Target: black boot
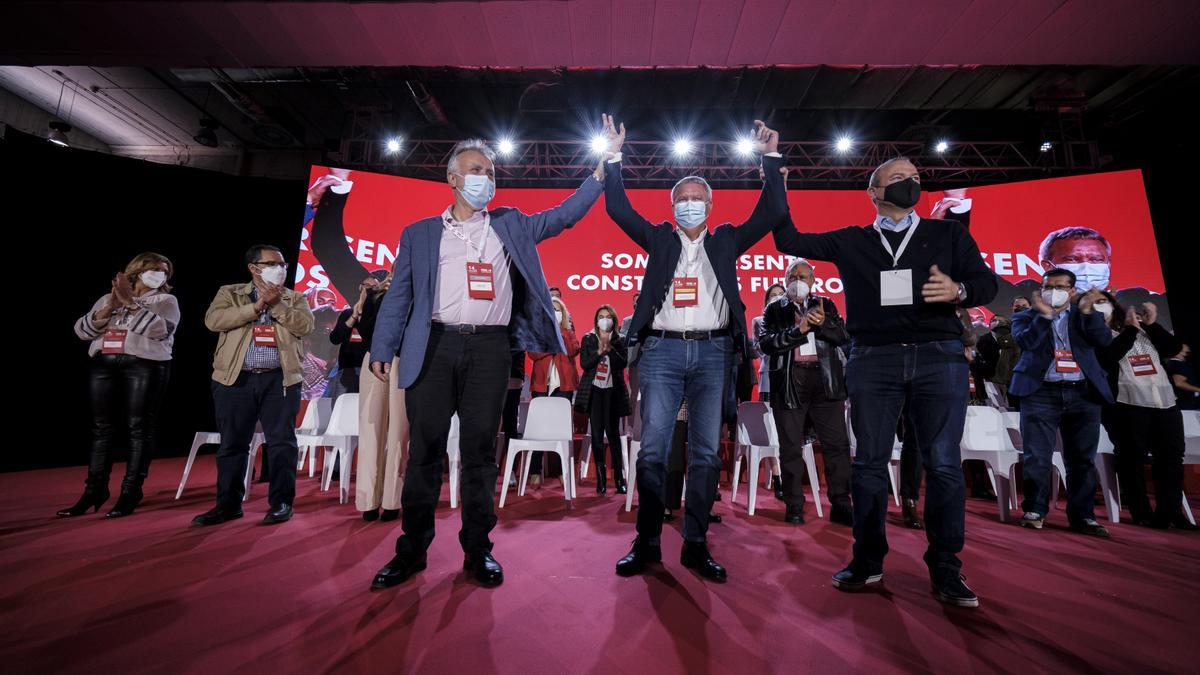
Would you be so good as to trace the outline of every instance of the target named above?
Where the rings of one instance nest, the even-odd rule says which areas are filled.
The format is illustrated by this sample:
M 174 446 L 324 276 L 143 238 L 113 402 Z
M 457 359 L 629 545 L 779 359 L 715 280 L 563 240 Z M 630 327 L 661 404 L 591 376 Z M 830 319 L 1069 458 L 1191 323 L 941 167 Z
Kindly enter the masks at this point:
M 114 518 L 127 516 L 132 514 L 142 499 L 143 494 L 140 488 L 135 490 L 122 490 L 115 505 L 110 511 L 106 513 L 106 518 Z
M 606 465 L 599 463 L 595 464 L 596 472 L 596 478 L 597 480 L 596 493 L 602 495 L 606 493 L 607 489 L 607 482 Z
M 85 485 L 85 491 L 74 506 L 57 511 L 57 517 L 71 517 L 85 514 L 90 509 L 99 510 L 100 506 L 108 499 L 110 495 L 107 483 L 107 477 L 101 477 L 97 475 L 89 475 Z
M 772 476 L 771 485 L 776 499 L 782 501 L 784 500 L 784 492 L 783 492 L 781 476 Z
M 617 494 L 627 494 L 628 489 L 626 481 L 618 467 L 615 471 L 613 481 L 614 481 L 615 489 Z

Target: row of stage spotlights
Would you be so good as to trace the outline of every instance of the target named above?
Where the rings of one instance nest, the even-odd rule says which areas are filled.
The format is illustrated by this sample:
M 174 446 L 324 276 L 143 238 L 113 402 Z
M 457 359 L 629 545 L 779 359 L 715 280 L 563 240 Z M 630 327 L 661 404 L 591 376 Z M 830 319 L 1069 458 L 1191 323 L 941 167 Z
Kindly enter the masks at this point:
M 687 157 L 694 152 L 696 145 L 690 138 L 677 138 L 671 144 L 672 154 L 677 157 Z M 756 145 L 750 137 L 735 140 L 732 145 L 736 154 L 747 157 L 754 153 Z M 516 149 L 516 142 L 509 138 L 502 138 L 495 142 L 495 147 L 500 156 L 510 156 Z M 854 148 L 855 140 L 848 136 L 841 136 L 834 141 L 833 145 L 837 152 L 844 154 L 851 152 Z M 588 143 L 593 154 L 600 154 L 608 150 L 608 139 L 601 135 L 594 135 Z M 398 153 L 403 147 L 402 139 L 395 137 L 386 140 L 385 148 L 388 154 Z M 938 140 L 933 146 L 934 151 L 939 154 L 947 152 L 951 144 L 945 140 Z M 1043 153 L 1051 151 L 1053 144 L 1049 141 L 1044 141 L 1038 149 Z

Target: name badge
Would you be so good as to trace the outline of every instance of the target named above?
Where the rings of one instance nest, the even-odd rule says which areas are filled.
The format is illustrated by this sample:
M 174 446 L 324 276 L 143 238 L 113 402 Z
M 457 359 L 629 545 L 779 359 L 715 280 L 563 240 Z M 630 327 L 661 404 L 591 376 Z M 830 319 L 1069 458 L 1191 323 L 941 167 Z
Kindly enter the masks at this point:
M 467 262 L 466 267 L 469 297 L 473 299 L 480 299 L 491 300 L 495 298 L 495 292 L 493 278 L 493 267 L 491 263 L 477 262 Z
M 974 377 L 968 374 L 969 393 L 974 394 L 976 393 L 976 385 Z
M 893 270 L 881 270 L 880 275 L 880 289 L 881 295 L 880 300 L 881 306 L 904 306 L 913 304 L 913 285 L 911 269 L 895 269 Z
M 352 328 L 350 335 L 350 343 L 362 343 L 363 339 L 357 328 Z
M 1158 372 L 1150 355 L 1142 354 L 1136 354 L 1128 357 L 1134 375 L 1139 376 L 1144 376 L 1156 374 Z
M 1061 373 L 1075 373 L 1081 371 L 1070 350 L 1064 350 L 1060 349 L 1055 351 L 1055 364 L 1056 372 Z
M 610 375 L 609 364 L 606 356 L 597 366 L 596 373 L 594 380 L 594 384 L 607 385 Z
M 673 295 L 672 302 L 675 307 L 685 307 L 696 306 L 698 303 L 698 277 L 676 277 L 673 281 Z
M 104 334 L 101 345 L 103 354 L 125 354 L 125 343 L 127 335 L 127 331 L 123 329 L 107 329 Z
M 253 334 L 254 344 L 264 347 L 277 347 L 276 339 L 275 326 L 273 325 L 256 324 L 253 328 Z

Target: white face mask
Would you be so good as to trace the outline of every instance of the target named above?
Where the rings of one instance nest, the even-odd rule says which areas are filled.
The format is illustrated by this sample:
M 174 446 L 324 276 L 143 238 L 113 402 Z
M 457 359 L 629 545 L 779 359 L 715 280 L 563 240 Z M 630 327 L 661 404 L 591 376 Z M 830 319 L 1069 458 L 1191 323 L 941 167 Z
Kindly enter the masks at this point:
M 1094 304 L 1094 309 L 1102 314 L 1107 318 L 1110 317 L 1114 309 L 1111 303 L 1106 301 L 1104 302 L 1098 302 Z
M 1110 265 L 1106 263 L 1064 263 L 1055 267 L 1070 271 L 1076 276 L 1075 289 L 1083 294 L 1094 287 L 1104 291 L 1108 288 L 1110 277 Z
M 457 174 L 463 178 L 463 188 L 456 188 L 472 208 L 477 211 L 485 208 L 495 195 L 495 184 L 488 176 L 476 174 Z
M 140 274 L 139 278 L 143 285 L 151 289 L 158 289 L 167 281 L 167 274 L 159 270 L 147 270 Z
M 563 312 L 559 311 L 556 311 L 555 314 L 557 323 L 561 325 L 561 324 L 563 320 Z
M 810 290 L 809 285 L 804 281 L 800 279 L 796 279 L 789 282 L 787 286 L 787 296 L 794 302 L 802 302 L 808 297 Z
M 260 269 L 260 277 L 266 282 L 275 285 L 281 285 L 284 281 L 286 277 L 287 269 L 285 265 L 281 265 Z
M 607 317 L 603 317 L 598 320 L 597 324 L 599 329 L 604 332 L 611 332 L 613 325 L 613 320 Z
M 677 223 L 680 227 L 691 229 L 703 224 L 707 217 L 707 208 L 705 202 L 685 200 L 674 203 L 674 215 Z
M 1064 289 L 1055 288 L 1053 289 L 1043 289 L 1041 292 L 1042 299 L 1053 308 L 1058 308 L 1063 306 L 1068 302 L 1070 297 L 1068 291 Z

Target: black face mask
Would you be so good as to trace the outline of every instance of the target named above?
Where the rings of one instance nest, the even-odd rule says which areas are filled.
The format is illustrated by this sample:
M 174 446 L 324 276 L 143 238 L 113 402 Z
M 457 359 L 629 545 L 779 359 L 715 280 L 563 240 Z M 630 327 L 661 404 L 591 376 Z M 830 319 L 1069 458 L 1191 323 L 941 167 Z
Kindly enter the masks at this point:
M 895 205 L 897 207 L 906 209 L 915 206 L 919 200 L 921 191 L 920 185 L 915 178 L 910 178 L 887 185 L 884 191 L 883 200 Z

